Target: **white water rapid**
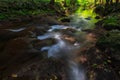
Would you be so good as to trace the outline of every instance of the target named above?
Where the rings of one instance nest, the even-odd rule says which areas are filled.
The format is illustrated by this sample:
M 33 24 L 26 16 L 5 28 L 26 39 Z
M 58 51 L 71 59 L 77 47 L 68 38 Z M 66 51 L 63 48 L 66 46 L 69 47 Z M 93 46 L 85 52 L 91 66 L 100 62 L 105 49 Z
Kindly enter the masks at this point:
M 76 20 L 72 20 L 70 26 L 59 25 L 55 25 L 51 26 L 51 30 L 50 28 L 47 33 L 43 35 L 37 37 L 37 39 L 43 40 L 45 39 L 52 38 L 56 40 L 56 44 L 54 44 L 51 46 L 45 46 L 41 48 L 41 51 L 47 51 L 48 53 L 48 58 L 53 57 L 51 58 L 55 58 L 66 57 L 66 60 L 69 67 L 68 72 L 69 78 L 67 79 L 72 80 L 86 80 L 86 78 L 84 68 L 81 67 L 80 63 L 79 63 L 74 60 L 77 56 L 74 54 L 76 50 L 78 50 L 79 47 L 80 49 L 80 44 L 78 42 L 72 43 L 66 42 L 64 38 L 62 33 L 58 31 L 59 32 L 55 32 L 54 30 L 65 29 L 69 28 L 74 29 L 78 32 L 80 32 L 83 27 L 87 27 L 91 25 L 88 25 L 88 20 L 85 19 L 81 17 L 79 18 L 75 21 Z

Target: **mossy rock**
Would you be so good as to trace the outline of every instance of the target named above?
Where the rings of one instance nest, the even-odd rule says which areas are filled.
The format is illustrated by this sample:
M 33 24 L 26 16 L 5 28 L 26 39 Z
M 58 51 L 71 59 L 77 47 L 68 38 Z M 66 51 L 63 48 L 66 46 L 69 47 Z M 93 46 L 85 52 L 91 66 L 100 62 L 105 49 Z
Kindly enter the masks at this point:
M 62 22 L 70 22 L 70 19 L 72 18 L 68 17 L 64 17 L 59 20 Z
M 113 56 L 118 56 L 117 59 L 120 59 L 120 52 L 119 54 L 120 50 L 120 31 L 112 31 L 108 32 L 105 36 L 100 37 L 97 42 L 96 45 L 101 51 L 104 51 L 109 50 L 110 54 Z
M 96 23 L 95 22 L 96 26 L 102 26 L 100 27 L 108 31 L 115 30 L 120 30 L 120 18 L 119 14 L 112 14 L 114 15 L 110 15 L 101 20 Z
M 112 30 L 116 29 L 120 30 L 120 22 L 119 24 L 120 20 L 119 17 L 115 16 L 110 16 L 106 17 L 103 21 L 103 28 L 107 30 Z
M 106 35 L 99 38 L 97 43 L 101 45 L 102 46 L 103 45 L 104 47 L 106 43 L 107 44 L 106 47 L 113 47 L 117 49 L 118 49 L 119 46 L 120 48 L 120 31 L 111 31 L 106 34 Z
M 120 30 L 120 25 L 116 24 L 104 24 L 103 28 L 104 26 L 104 29 L 109 30 L 117 29 Z

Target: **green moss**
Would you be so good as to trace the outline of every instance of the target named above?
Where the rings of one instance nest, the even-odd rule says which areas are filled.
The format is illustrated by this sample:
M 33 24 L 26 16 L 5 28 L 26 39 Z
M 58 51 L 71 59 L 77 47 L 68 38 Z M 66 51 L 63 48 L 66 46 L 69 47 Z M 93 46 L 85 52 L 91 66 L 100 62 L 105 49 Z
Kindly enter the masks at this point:
M 23 16 L 34 15 L 38 15 L 50 13 L 54 13 L 54 11 L 49 9 L 47 6 L 47 3 L 48 5 L 50 0 L 0 0 L 0 20 L 7 19 L 15 18 L 18 17 Z
M 2 20 L 6 18 L 8 18 L 8 16 L 2 13 L 0 13 L 0 20 Z
M 118 22 L 117 17 L 108 16 L 104 21 L 104 24 L 114 24 L 112 25 L 117 24 L 118 24 Z
M 118 16 L 109 16 L 107 17 L 103 20 L 103 27 L 107 30 L 112 30 L 116 29 L 120 30 L 120 22 L 119 24 L 120 20 Z
M 105 49 L 103 50 L 107 49 L 111 49 L 114 53 L 119 52 L 120 52 L 120 31 L 112 31 L 108 32 L 105 36 L 100 37 L 97 42 L 97 46 L 101 49 Z

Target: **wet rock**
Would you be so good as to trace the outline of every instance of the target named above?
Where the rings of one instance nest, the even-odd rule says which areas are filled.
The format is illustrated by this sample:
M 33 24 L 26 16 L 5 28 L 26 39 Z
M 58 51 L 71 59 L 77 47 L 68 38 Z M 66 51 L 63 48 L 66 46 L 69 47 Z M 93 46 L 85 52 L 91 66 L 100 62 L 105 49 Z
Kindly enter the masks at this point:
M 0 40 L 5 41 L 3 40 L 8 40 L 14 38 L 14 33 L 10 31 L 6 30 L 0 30 Z
M 63 34 L 64 34 L 68 35 L 73 36 L 75 32 L 78 32 L 74 29 L 68 28 L 67 29 L 63 29 L 59 31 Z
M 5 70 L 3 70 L 4 76 L 8 76 L 14 72 L 14 71 L 19 70 L 22 66 L 31 62 L 32 64 L 32 60 L 34 63 L 34 60 L 39 60 L 37 59 L 41 60 L 42 59 L 42 55 L 41 54 L 38 50 L 34 49 L 32 45 L 31 46 L 31 41 L 33 41 L 27 38 L 17 38 L 12 40 L 11 40 L 7 42 L 6 47 L 5 45 L 3 53 L 0 54 L 0 59 L 1 67 L 2 67 L 4 68 L 5 66 Z
M 9 61 L 7 60 L 14 58 L 12 57 L 16 57 L 22 55 L 27 52 L 33 50 L 32 47 L 32 45 L 30 43 L 30 39 L 22 38 L 18 38 L 11 40 L 7 42 L 4 48 L 3 52 L 0 57 L 1 57 L 1 59 L 0 63 L 2 60 L 7 61 Z M 7 62 L 3 62 L 1 63 L 6 63 L 7 65 Z
M 115 15 L 112 14 L 108 16 L 107 16 L 103 19 L 97 22 L 96 25 L 97 27 L 95 28 L 99 28 L 100 27 L 108 31 L 115 30 L 120 30 L 120 25 L 119 21 L 120 23 L 119 14 L 113 14 Z
M 88 20 L 91 20 L 92 17 L 90 16 L 84 19 Z
M 100 19 L 100 16 L 96 16 L 95 19 Z
M 19 37 L 20 37 L 31 36 L 29 35 L 33 36 L 35 34 L 32 34 L 30 30 L 24 30 L 16 32 L 11 31 L 8 29 L 3 29 L 1 30 L 0 31 L 0 40 L 5 41 L 9 41 L 7 40 L 13 39 Z M 11 30 L 12 30 L 12 29 L 11 28 Z M 13 30 L 14 30 L 14 29 L 13 28 Z
M 34 48 L 38 49 L 39 51 L 42 47 L 46 46 L 50 46 L 56 43 L 55 39 L 50 38 L 50 39 L 41 40 L 37 40 L 33 41 L 33 44 Z
M 61 22 L 57 20 L 57 19 L 52 16 L 45 16 L 47 15 L 40 17 L 40 18 L 33 21 L 33 23 L 37 24 L 35 23 L 39 24 L 37 23 L 42 24 L 47 24 L 51 26 L 52 25 L 56 25 L 61 24 Z
M 68 35 L 63 35 L 63 37 L 67 42 L 74 43 L 77 41 L 76 38 Z
M 65 22 L 70 22 L 70 18 L 68 17 L 64 18 L 63 18 L 60 20 L 64 23 Z
M 35 28 L 32 32 L 36 34 L 36 36 L 41 35 L 42 35 L 47 32 L 48 28 L 48 26 L 46 25 L 42 26 L 39 26 Z
M 105 30 L 109 30 L 107 31 L 114 30 L 120 30 L 120 25 L 114 24 L 116 25 L 112 24 L 114 25 L 110 24 L 107 24 L 103 26 Z

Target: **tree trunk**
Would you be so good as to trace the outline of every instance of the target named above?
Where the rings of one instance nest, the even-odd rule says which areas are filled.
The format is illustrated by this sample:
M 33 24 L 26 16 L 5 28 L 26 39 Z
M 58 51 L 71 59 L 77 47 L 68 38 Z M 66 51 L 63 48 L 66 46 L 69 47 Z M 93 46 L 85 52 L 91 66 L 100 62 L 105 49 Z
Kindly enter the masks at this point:
M 55 4 L 55 0 L 50 0 L 50 5 L 54 5 Z
M 73 5 L 75 5 L 77 0 L 70 0 L 70 4 Z
M 116 4 L 118 4 L 119 0 L 116 0 Z
M 68 6 L 67 5 L 67 0 L 64 0 L 64 7 Z
M 114 3 L 113 2 L 113 0 L 110 0 L 110 4 Z
M 94 4 L 96 7 L 97 3 L 97 0 L 94 0 Z

